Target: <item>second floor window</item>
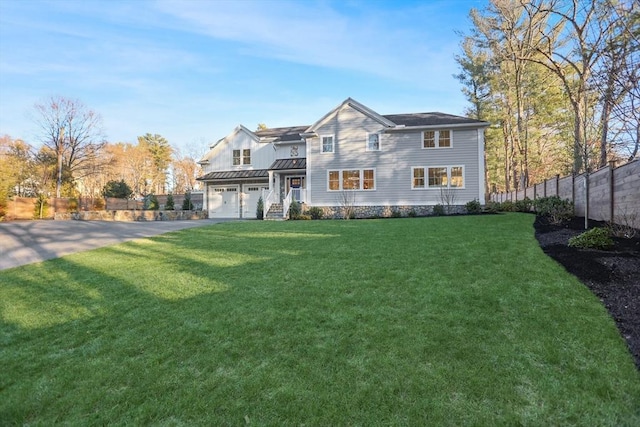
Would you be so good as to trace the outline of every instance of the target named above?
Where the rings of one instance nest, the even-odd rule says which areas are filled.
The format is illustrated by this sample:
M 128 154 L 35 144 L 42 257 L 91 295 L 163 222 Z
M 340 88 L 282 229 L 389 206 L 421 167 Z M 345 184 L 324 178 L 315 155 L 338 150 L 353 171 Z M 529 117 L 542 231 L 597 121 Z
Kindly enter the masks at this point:
M 334 139 L 333 135 L 329 135 L 331 136 L 322 136 L 321 139 L 321 152 L 324 153 L 330 153 L 334 152 Z
M 241 150 L 237 149 L 238 150 L 233 150 L 232 165 L 236 166 L 239 165 L 251 165 L 251 149 L 245 149 Z
M 376 134 L 368 134 L 367 137 L 367 142 L 366 151 L 379 151 L 380 149 L 380 134 L 374 133 Z
M 423 131 L 423 148 L 446 148 L 451 147 L 451 134 L 450 130 L 442 130 L 438 131 Z

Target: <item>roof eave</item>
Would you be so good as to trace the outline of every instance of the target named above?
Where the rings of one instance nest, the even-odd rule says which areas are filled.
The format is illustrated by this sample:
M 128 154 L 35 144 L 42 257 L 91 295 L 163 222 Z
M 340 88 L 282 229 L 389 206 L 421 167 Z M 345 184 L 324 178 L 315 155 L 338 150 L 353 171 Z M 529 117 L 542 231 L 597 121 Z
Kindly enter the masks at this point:
M 447 124 L 430 125 L 410 126 L 398 126 L 390 128 L 385 129 L 382 131 L 386 133 L 389 132 L 405 131 L 418 130 L 441 129 L 445 128 L 448 129 L 456 128 L 454 129 L 473 128 L 482 128 L 489 127 L 491 123 L 485 122 L 478 122 L 476 123 L 469 123 Z

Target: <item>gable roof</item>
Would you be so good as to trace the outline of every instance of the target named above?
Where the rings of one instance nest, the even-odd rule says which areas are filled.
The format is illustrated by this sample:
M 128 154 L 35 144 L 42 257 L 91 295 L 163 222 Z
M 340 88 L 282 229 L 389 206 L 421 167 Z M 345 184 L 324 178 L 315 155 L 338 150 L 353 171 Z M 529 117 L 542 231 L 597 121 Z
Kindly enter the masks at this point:
M 276 128 L 270 128 L 256 131 L 255 134 L 257 136 L 262 140 L 267 140 L 267 142 L 283 142 L 300 141 L 302 138 L 300 134 L 304 132 L 310 126 L 305 125 L 303 126 L 282 127 Z
M 395 125 L 392 121 L 377 113 L 369 108 L 349 97 L 344 101 L 308 128 L 304 133 L 312 133 L 330 118 L 334 116 L 340 110 L 345 106 L 349 106 L 372 119 L 387 127 L 392 127 Z
M 458 125 L 468 125 L 489 126 L 488 122 L 483 121 L 461 116 L 452 115 L 439 112 L 428 112 L 424 113 L 397 114 L 387 115 L 383 116 L 398 126 L 410 127 L 431 126 Z

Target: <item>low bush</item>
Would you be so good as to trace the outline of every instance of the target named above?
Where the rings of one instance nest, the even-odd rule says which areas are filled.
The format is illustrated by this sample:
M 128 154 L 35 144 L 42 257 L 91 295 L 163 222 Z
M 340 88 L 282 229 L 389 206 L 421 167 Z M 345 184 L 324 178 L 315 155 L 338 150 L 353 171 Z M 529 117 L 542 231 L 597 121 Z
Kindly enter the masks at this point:
M 301 207 L 300 203 L 295 200 L 292 200 L 289 210 L 289 215 L 291 219 L 297 219 L 301 214 Z
M 312 220 L 313 219 L 315 220 L 319 219 L 322 219 L 324 212 L 321 207 L 311 207 L 303 214 L 310 216 Z
M 515 205 L 512 201 L 508 200 L 505 201 L 499 204 L 499 211 L 502 212 L 514 212 L 515 210 Z
M 569 246 L 572 247 L 597 249 L 606 249 L 611 248 L 614 244 L 609 231 L 605 228 L 593 228 L 579 235 L 569 239 Z
M 433 215 L 437 216 L 441 216 L 445 215 L 445 211 L 444 206 L 440 204 L 435 204 L 432 211 Z
M 490 201 L 486 203 L 484 208 L 486 212 L 491 213 L 498 213 L 500 210 L 500 205 L 498 202 Z
M 78 212 L 79 208 L 79 202 L 77 198 L 73 197 L 69 199 L 68 206 L 68 211 L 71 212 Z
M 482 207 L 479 201 L 474 199 L 475 200 L 470 201 L 465 204 L 465 206 L 467 213 L 472 214 L 478 214 L 482 212 Z
M 312 220 L 312 217 L 309 215 L 305 214 L 301 214 L 294 218 L 296 220 Z
M 413 209 L 411 209 L 408 213 L 408 217 L 414 218 L 417 217 L 417 214 L 415 210 Z
M 398 210 L 393 209 L 391 213 L 391 218 L 400 218 L 402 217 L 402 213 Z
M 536 199 L 533 204 L 536 212 L 536 215 L 544 217 L 552 224 L 561 224 L 570 220 L 574 214 L 574 207 L 572 202 L 567 199 L 562 199 L 557 196 L 552 196 Z
M 516 201 L 515 204 L 515 209 L 517 212 L 530 213 L 532 209 L 533 205 L 533 201 L 527 197 L 524 198 L 524 199 Z

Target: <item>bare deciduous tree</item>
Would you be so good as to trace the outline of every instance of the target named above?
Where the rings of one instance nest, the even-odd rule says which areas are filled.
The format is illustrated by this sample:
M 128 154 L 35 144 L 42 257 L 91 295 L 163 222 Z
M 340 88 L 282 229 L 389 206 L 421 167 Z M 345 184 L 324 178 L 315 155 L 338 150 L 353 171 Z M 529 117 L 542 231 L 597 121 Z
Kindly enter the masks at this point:
M 78 173 L 99 154 L 105 143 L 102 126 L 102 120 L 99 114 L 88 108 L 80 101 L 58 96 L 54 96 L 34 106 L 36 116 L 34 120 L 39 128 L 41 142 L 56 154 L 56 196 L 60 197 L 63 178 L 63 170 L 68 171 L 68 176 L 72 178 Z

